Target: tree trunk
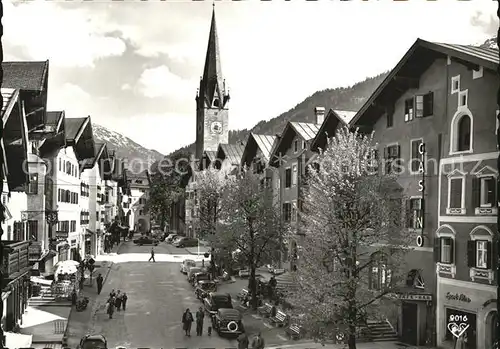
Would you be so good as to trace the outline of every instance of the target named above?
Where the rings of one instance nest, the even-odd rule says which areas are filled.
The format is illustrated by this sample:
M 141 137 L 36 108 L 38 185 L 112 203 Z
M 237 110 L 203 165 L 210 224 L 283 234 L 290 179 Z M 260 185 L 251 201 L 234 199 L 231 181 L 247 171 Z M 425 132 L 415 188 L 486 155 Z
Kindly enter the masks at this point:
M 348 348 L 351 349 L 356 349 L 356 326 L 352 324 L 349 325 L 348 342 Z
M 252 263 L 250 267 L 250 271 L 249 286 L 250 290 L 249 291 L 252 297 L 251 304 L 253 310 L 256 310 L 258 306 L 257 290 L 256 273 L 256 267 L 254 263 Z

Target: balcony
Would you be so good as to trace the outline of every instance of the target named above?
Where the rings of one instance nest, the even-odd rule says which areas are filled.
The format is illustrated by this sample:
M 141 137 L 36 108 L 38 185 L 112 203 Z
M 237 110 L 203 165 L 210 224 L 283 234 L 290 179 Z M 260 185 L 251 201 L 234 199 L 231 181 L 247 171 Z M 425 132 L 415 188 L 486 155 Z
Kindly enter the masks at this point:
M 499 210 L 495 207 L 478 207 L 476 208 L 475 209 L 475 215 L 484 216 L 496 216 L 497 214 L 497 210 Z
M 446 214 L 449 215 L 465 215 L 466 213 L 466 208 L 446 208 Z
M 4 268 L 5 277 L 3 281 L 4 281 L 2 288 L 6 286 L 8 282 L 20 276 L 30 270 L 29 261 L 29 241 L 3 241 L 4 247 L 3 251 L 5 264 L 3 268 Z

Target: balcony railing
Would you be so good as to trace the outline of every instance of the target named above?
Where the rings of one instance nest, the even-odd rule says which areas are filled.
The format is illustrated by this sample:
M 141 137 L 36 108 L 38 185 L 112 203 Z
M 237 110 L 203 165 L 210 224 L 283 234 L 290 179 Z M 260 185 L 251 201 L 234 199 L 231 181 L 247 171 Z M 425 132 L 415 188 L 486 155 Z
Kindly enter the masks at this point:
M 10 279 L 14 279 L 20 274 L 28 270 L 29 268 L 29 241 L 3 241 L 4 248 L 3 253 L 5 257 L 5 264 L 4 268 L 5 276 L 4 281 Z M 6 285 L 2 285 L 3 288 Z
M 36 261 L 40 259 L 42 254 L 42 243 L 37 241 L 34 241 L 30 242 L 28 250 L 28 257 L 29 261 Z

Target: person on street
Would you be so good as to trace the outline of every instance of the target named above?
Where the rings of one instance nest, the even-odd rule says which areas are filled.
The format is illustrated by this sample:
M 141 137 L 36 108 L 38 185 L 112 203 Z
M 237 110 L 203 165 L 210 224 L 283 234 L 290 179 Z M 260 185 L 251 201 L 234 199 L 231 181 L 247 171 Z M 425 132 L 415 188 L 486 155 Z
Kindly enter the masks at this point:
M 238 343 L 238 349 L 248 349 L 249 343 L 249 339 L 246 333 L 242 333 L 237 339 Z
M 103 285 L 103 281 L 104 281 L 101 273 L 99 273 L 97 279 L 96 278 L 97 286 L 97 291 L 98 295 L 101 293 Z
M 118 312 L 121 310 L 122 300 L 122 296 L 120 290 L 118 290 L 116 296 L 115 301 L 115 305 Z
M 114 310 L 115 298 L 111 296 L 110 297 L 107 302 L 107 314 L 109 315 L 109 319 L 112 319 L 113 317 Z
M 73 289 L 71 297 L 72 301 L 72 305 L 76 305 L 77 301 L 77 293 L 76 288 L 73 288 Z
M 196 313 L 196 330 L 197 336 L 202 336 L 204 319 L 205 314 L 202 307 L 200 307 L 198 311 Z
M 182 317 L 183 330 L 185 331 L 185 335 L 189 337 L 190 337 L 190 332 L 193 320 L 193 316 L 189 309 L 188 307 Z
M 124 292 L 122 296 L 122 306 L 123 310 L 126 310 L 126 305 L 128 298 L 128 297 L 125 292 Z
M 151 249 L 151 255 L 149 260 L 148 261 L 149 263 L 152 259 L 153 262 L 155 262 L 155 254 L 153 246 Z
M 253 340 L 252 347 L 252 349 L 264 349 L 265 344 L 264 341 L 264 340 L 261 335 L 261 334 L 260 330 L 257 335 Z
M 112 291 L 110 293 L 110 298 L 114 298 L 116 295 L 116 293 L 114 289 L 112 289 Z

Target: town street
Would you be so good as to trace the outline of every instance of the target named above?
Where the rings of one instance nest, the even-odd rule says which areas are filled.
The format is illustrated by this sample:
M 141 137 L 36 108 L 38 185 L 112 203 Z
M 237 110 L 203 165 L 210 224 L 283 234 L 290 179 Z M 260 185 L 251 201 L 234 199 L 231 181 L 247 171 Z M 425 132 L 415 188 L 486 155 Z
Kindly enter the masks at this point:
M 181 327 L 182 312 L 188 307 L 193 313 L 203 304 L 194 297 L 193 289 L 188 283 L 184 274 L 180 273 L 179 264 L 185 258 L 200 259 L 196 256 L 189 253 L 193 248 L 186 249 L 173 247 L 164 242 L 154 247 L 156 263 L 148 262 L 151 246 L 137 246 L 130 242 L 121 243 L 117 254 L 99 256 L 98 260 L 107 259 L 114 263 L 101 294 L 97 299 L 95 314 L 89 333 L 102 333 L 107 339 L 110 347 L 123 346 L 130 348 L 173 348 L 177 347 L 194 348 L 222 348 L 237 347 L 235 339 L 220 338 L 215 332 L 211 337 L 207 337 L 207 328 L 210 322 L 206 316 L 203 337 L 197 337 L 193 325 L 191 338 L 186 338 Z M 247 332 L 251 336 L 261 330 L 267 345 L 277 345 L 286 344 L 287 340 L 282 334 L 283 330 L 268 325 L 258 316 L 244 313 L 243 319 Z M 126 292 L 128 296 L 127 311 L 116 312 L 110 320 L 105 311 L 105 303 L 112 289 Z M 239 279 L 236 283 L 220 285 L 219 291 L 230 293 L 233 297 L 233 305 L 238 308 L 235 295 L 248 281 Z

